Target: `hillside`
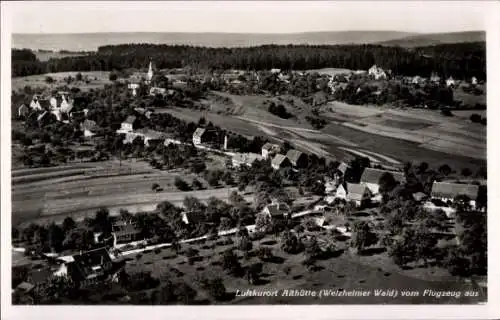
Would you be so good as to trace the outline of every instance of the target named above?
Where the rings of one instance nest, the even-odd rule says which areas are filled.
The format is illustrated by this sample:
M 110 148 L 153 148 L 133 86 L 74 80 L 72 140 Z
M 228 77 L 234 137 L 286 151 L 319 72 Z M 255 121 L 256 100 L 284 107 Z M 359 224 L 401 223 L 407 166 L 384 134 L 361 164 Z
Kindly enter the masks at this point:
M 415 35 L 407 36 L 402 38 L 379 42 L 379 44 L 387 46 L 399 46 L 409 48 L 435 45 L 442 44 L 462 43 L 469 42 L 484 42 L 486 39 L 486 33 L 483 31 L 472 31 L 468 32 L 439 33 L 431 34 L 427 34 Z
M 416 35 L 415 33 L 392 31 L 338 31 L 328 32 L 312 32 L 281 34 L 224 33 L 171 33 L 167 32 L 147 33 L 140 32 L 128 33 L 91 33 L 69 34 L 12 34 L 12 48 L 18 48 L 52 50 L 76 50 L 95 51 L 99 46 L 135 43 L 143 43 L 177 45 L 189 45 L 211 47 L 242 47 L 272 44 L 282 45 L 293 44 L 327 45 L 344 44 L 360 44 L 381 42 Z

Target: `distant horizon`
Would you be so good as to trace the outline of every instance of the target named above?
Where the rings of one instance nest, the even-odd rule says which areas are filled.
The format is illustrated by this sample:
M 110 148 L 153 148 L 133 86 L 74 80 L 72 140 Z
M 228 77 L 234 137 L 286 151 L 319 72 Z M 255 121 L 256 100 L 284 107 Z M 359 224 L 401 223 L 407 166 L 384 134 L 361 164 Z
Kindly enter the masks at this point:
M 12 35 L 61 35 L 72 34 L 70 35 L 88 34 L 133 33 L 160 33 L 183 34 L 217 34 L 240 35 L 248 35 L 252 34 L 259 35 L 277 35 L 281 34 L 285 35 L 319 33 L 336 33 L 359 32 L 382 32 L 405 33 L 419 35 L 442 34 L 451 34 L 481 32 L 485 33 L 486 30 L 473 29 L 469 30 L 457 31 L 423 32 L 418 31 L 396 30 L 364 30 L 358 29 L 349 30 L 333 30 L 311 31 L 283 32 L 240 32 L 206 31 L 201 32 L 191 31 L 113 31 L 91 32 L 51 32 L 47 33 L 43 32 L 13 32 Z

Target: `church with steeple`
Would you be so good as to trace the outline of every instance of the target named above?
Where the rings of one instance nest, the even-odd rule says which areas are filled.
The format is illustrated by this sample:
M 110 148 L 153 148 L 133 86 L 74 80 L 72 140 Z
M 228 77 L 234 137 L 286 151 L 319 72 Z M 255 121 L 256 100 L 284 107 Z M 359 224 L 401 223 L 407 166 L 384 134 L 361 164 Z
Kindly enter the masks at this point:
M 150 85 L 154 75 L 153 68 L 153 64 L 151 58 L 150 60 L 149 67 L 146 79 L 146 83 L 149 85 Z

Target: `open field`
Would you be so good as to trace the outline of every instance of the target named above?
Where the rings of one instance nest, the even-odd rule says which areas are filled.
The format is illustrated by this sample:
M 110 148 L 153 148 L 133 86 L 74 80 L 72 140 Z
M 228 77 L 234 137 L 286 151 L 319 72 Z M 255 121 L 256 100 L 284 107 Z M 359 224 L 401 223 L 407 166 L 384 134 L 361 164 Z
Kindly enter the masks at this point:
M 33 89 L 38 88 L 44 89 L 46 88 L 53 89 L 59 86 L 68 84 L 63 79 L 69 76 L 74 78 L 78 72 L 60 72 L 58 73 L 51 73 L 39 75 L 34 75 L 23 77 L 18 77 L 12 78 L 11 85 L 12 83 L 12 90 L 16 91 L 23 90 L 24 86 L 29 86 Z M 90 72 L 81 72 L 83 79 L 88 76 L 89 83 L 82 81 L 74 81 L 68 86 L 73 87 L 78 87 L 80 90 L 85 91 L 102 87 L 106 84 L 112 83 L 109 79 L 109 71 L 92 71 Z M 51 76 L 55 81 L 50 84 L 46 82 L 46 77 Z
M 198 251 L 198 257 L 192 266 L 184 255 L 175 255 L 172 249 L 165 249 L 157 253 L 152 252 L 144 253 L 141 257 L 133 256 L 127 259 L 126 272 L 151 271 L 153 276 L 163 279 L 180 278 L 198 291 L 198 299 L 210 299 L 208 293 L 199 287 L 198 279 L 200 275 L 205 274 L 210 277 L 222 276 L 227 290 L 233 297 L 228 301 L 222 303 L 237 304 L 357 304 L 393 303 L 397 304 L 410 303 L 472 303 L 485 300 L 484 295 L 477 298 L 463 297 L 463 291 L 469 289 L 480 291 L 478 288 L 446 275 L 446 271 L 433 268 L 431 272 L 442 275 L 425 280 L 415 276 L 415 272 L 424 273 L 428 270 L 402 270 L 392 264 L 385 253 L 364 257 L 353 255 L 346 248 L 348 243 L 336 242 L 339 253 L 325 260 L 318 260 L 314 271 L 301 264 L 305 259 L 304 254 L 287 254 L 281 250 L 279 239 L 272 236 L 266 236 L 263 240 L 253 241 L 253 248 L 269 247 L 276 259 L 264 263 L 259 283 L 254 285 L 249 284 L 245 277 L 229 276 L 220 266 L 222 253 L 235 245 L 215 244 L 218 240 L 181 246 L 183 251 L 192 248 Z M 299 289 L 310 290 L 367 290 L 371 292 L 370 297 L 312 297 L 282 296 L 284 289 L 291 290 Z M 420 297 L 374 297 L 374 289 L 395 289 L 419 291 Z M 243 292 L 247 289 L 266 290 L 279 290 L 279 297 L 255 297 L 233 296 L 237 290 Z M 448 290 L 462 290 L 462 296 L 458 299 L 451 297 L 434 298 L 422 296 L 425 288 L 437 291 Z M 242 257 L 242 251 L 236 250 L 241 264 L 245 266 L 258 262 L 258 258 L 253 255 L 247 260 Z M 329 237 L 324 231 L 318 234 L 318 242 Z
M 115 161 L 107 161 L 85 166 L 80 165 L 33 169 L 25 169 L 13 171 L 12 197 L 12 220 L 14 224 L 32 221 L 58 221 L 69 215 L 79 219 L 87 215 L 92 215 L 99 207 L 107 207 L 112 214 L 118 214 L 120 209 L 126 209 L 132 212 L 152 210 L 162 201 L 171 201 L 175 204 L 181 206 L 185 196 L 191 195 L 197 197 L 204 201 L 213 196 L 226 200 L 233 189 L 223 188 L 207 190 L 184 192 L 178 192 L 173 180 L 179 176 L 190 184 L 196 175 L 179 170 L 163 171 L 141 168 L 146 163 L 135 163 L 131 161 L 123 161 L 123 167 L 121 173 L 117 171 Z M 156 192 L 151 189 L 152 183 L 158 183 L 164 191 Z M 206 186 L 202 178 L 196 177 Z

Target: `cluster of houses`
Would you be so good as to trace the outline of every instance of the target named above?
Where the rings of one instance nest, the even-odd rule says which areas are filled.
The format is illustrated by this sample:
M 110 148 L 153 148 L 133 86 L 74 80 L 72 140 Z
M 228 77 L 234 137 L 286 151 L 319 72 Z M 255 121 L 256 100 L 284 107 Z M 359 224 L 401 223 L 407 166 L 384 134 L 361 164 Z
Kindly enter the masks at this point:
M 18 109 L 18 117 L 25 120 L 32 111 L 40 111 L 43 112 L 39 115 L 37 120 L 40 121 L 48 114 L 50 113 L 54 115 L 58 121 L 68 122 L 72 115 L 71 111 L 73 108 L 73 100 L 68 92 L 60 91 L 54 95 L 49 97 L 40 95 L 34 95 L 29 105 L 22 104 Z

